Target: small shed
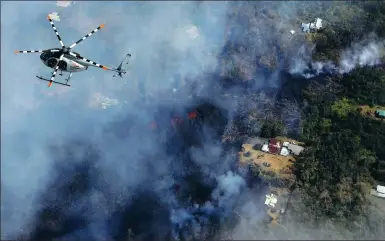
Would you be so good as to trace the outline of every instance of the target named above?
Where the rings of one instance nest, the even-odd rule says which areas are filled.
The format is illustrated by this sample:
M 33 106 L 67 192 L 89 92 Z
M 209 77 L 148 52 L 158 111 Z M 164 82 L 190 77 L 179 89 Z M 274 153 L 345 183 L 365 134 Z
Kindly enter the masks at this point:
M 284 156 L 288 156 L 290 153 L 289 149 L 285 146 L 283 146 L 280 152 L 280 155 Z
M 277 202 L 278 201 L 276 196 L 273 194 L 269 194 L 271 195 L 266 195 L 265 205 L 266 204 L 268 206 L 273 208 Z
M 376 191 L 375 189 L 372 189 L 370 192 L 371 195 L 381 198 L 385 198 L 385 187 L 383 186 L 377 185 Z
M 261 149 L 261 150 L 265 152 L 269 152 L 269 148 L 267 144 L 264 144 Z
M 385 118 L 385 110 L 376 110 L 375 112 L 375 116 L 379 118 Z

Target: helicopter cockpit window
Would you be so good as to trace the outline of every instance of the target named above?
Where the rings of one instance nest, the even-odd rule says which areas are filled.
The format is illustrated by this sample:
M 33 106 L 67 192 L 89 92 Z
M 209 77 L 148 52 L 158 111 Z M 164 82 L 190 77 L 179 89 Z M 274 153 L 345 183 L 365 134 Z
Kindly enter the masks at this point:
M 43 61 L 49 60 L 48 59 L 53 57 L 54 58 L 60 58 L 60 52 L 52 52 L 49 51 L 42 53 L 40 57 Z

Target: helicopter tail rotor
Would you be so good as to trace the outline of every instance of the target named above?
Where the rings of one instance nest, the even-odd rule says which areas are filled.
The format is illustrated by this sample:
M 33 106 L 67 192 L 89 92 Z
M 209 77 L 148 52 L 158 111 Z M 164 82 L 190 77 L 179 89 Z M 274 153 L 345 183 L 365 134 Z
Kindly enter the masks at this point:
M 117 68 L 112 71 L 118 72 L 116 73 L 118 74 L 114 74 L 113 77 L 116 77 L 116 75 L 120 75 L 118 76 L 122 77 L 124 76 L 122 75 L 127 73 L 125 69 L 123 69 L 123 64 L 125 63 L 125 67 L 124 65 L 125 68 L 126 66 L 129 62 L 130 61 L 125 61 L 127 57 L 131 57 L 131 54 L 129 53 L 127 54 L 126 54 L 122 61 Z

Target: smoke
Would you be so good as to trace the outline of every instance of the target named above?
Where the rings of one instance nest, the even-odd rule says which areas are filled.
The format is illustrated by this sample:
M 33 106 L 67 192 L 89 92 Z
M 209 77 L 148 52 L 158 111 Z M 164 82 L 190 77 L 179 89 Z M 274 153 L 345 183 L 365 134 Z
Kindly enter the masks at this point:
M 266 230 L 249 228 L 257 226 L 265 214 L 263 208 L 264 188 L 250 188 L 235 167 L 236 151 L 219 141 L 226 125 L 237 109 L 233 101 L 221 96 L 224 91 L 241 95 L 243 88 L 223 89 L 214 84 L 218 77 L 214 72 L 220 70 L 225 77 L 236 67 L 240 70 L 234 80 L 252 81 L 250 93 L 260 88 L 281 85 L 277 73 L 303 44 L 303 40 L 294 38 L 287 30 L 296 26 L 294 22 L 301 5 L 293 3 L 164 2 L 80 2 L 60 11 L 61 21 L 56 24 L 65 44 L 69 45 L 102 23 L 106 26 L 73 50 L 98 63 L 115 68 L 127 52 L 133 54 L 126 79 L 113 79 L 110 73 L 94 69 L 72 75 L 71 88 L 64 90 L 58 85 L 50 89 L 34 78 L 35 74 L 49 77 L 49 69 L 42 65 L 37 55 L 10 55 L 13 49 L 41 49 L 59 46 L 58 42 L 46 18 L 47 13 L 55 11 L 55 4 L 43 2 L 1 2 L 1 51 L 3 61 L 1 74 L 2 82 L 2 166 L 1 170 L 2 198 L 1 239 L 24 237 L 38 239 L 124 239 L 133 236 L 138 240 L 200 238 L 221 236 L 227 230 L 235 237 L 263 238 Z M 176 130 L 170 122 L 170 118 L 183 116 L 196 108 L 204 113 L 202 127 L 186 119 Z M 104 109 L 90 108 L 89 102 L 96 94 L 115 99 L 118 104 Z M 265 74 L 264 70 L 272 66 L 278 67 L 273 74 Z M 148 125 L 155 120 L 158 128 L 152 131 Z M 273 7 L 280 14 L 274 15 L 268 10 Z M 320 3 L 308 3 L 316 9 Z M 231 65 L 222 64 L 230 59 Z
M 385 41 L 377 41 L 379 42 L 362 43 L 364 42 L 354 44 L 353 47 L 347 50 L 342 53 L 339 66 L 340 66 L 339 73 L 345 73 L 349 72 L 357 66 L 373 66 L 381 64 L 381 60 L 385 55 Z
M 61 236 L 66 228 L 63 222 L 74 214 L 87 221 L 81 233 L 96 238 L 108 238 L 111 234 L 106 227 L 109 215 L 124 206 L 130 206 L 140 192 L 135 190 L 144 188 L 168 205 L 167 197 L 162 197 L 164 191 L 176 182 L 173 177 L 174 170 L 180 168 L 166 152 L 164 145 L 157 142 L 160 137 L 149 130 L 147 123 L 156 118 L 169 115 L 169 111 L 155 113 L 159 106 L 177 106 L 182 110 L 186 103 L 195 104 L 187 96 L 179 95 L 175 105 L 172 89 L 177 87 L 183 94 L 184 78 L 193 79 L 216 67 L 216 55 L 223 47 L 223 36 L 226 20 L 227 3 L 172 2 L 168 3 L 112 2 L 79 3 L 61 11 L 61 22 L 56 24 L 65 44 L 69 45 L 102 23 L 106 25 L 104 29 L 77 46 L 74 50 L 98 63 L 116 66 L 127 51 L 133 55 L 127 83 L 119 79 L 112 79 L 111 74 L 95 69 L 73 75 L 71 88 L 59 96 L 46 94 L 62 88 L 57 85 L 48 90 L 45 84 L 35 80 L 34 75 L 48 76 L 50 72 L 40 61 L 38 55 L 11 55 L 10 49 L 41 49 L 59 46 L 58 42 L 45 16 L 56 8 L 50 3 L 9 2 L 2 4 L 2 58 L 9 58 L 2 65 L 2 178 L 2 220 L 2 238 L 11 239 L 23 234 Z M 66 188 L 78 172 L 82 172 L 88 188 L 74 197 L 61 196 L 59 187 Z M 105 110 L 88 108 L 89 99 L 97 93 L 119 100 L 119 108 L 111 107 Z M 80 139 L 90 144 L 97 153 L 92 162 L 86 161 L 87 151 L 75 145 L 66 145 Z M 75 238 L 80 231 L 72 228 L 67 228 L 67 232 Z M 60 212 L 60 220 L 54 221 L 53 212 Z M 57 224 L 44 224 L 46 218 Z M 61 205 L 64 199 L 72 205 Z M 52 146 L 56 146 L 56 152 L 52 152 Z M 54 203 L 59 208 L 50 208 Z
M 334 64 L 331 60 L 322 62 L 320 61 L 313 61 L 309 54 L 312 50 L 306 50 L 302 47 L 299 51 L 299 55 L 305 57 L 293 59 L 289 72 L 293 74 L 301 75 L 306 78 L 310 78 L 322 74 L 343 74 L 348 73 L 357 67 L 381 65 L 385 56 L 385 41 L 377 38 L 370 34 L 367 38 L 357 43 L 355 43 L 349 48 L 341 52 L 339 62 Z

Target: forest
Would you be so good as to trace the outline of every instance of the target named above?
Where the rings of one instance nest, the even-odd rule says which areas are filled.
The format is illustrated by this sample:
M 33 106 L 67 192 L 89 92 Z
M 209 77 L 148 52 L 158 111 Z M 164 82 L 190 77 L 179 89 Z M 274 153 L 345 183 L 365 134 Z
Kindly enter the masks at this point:
M 352 218 L 364 211 L 366 200 L 365 196 L 369 193 L 369 190 L 375 182 L 385 183 L 385 121 L 362 112 L 362 105 L 373 106 L 385 106 L 385 73 L 384 69 L 377 67 L 361 67 L 343 76 L 330 77 L 325 84 L 321 85 L 315 81 L 306 88 L 303 93 L 306 105 L 304 109 L 304 121 L 301 138 L 309 145 L 295 163 L 298 186 L 306 194 L 307 204 L 321 216 L 325 215 L 338 218 Z
M 301 92 L 302 121 L 299 139 L 306 143 L 306 149 L 295 162 L 295 173 L 297 177 L 296 189 L 303 195 L 306 205 L 316 218 L 330 217 L 340 220 L 350 220 L 365 212 L 368 203 L 367 198 L 370 189 L 377 184 L 385 184 L 385 121 L 374 117 L 373 112 L 377 109 L 385 109 L 385 73 L 384 64 L 375 66 L 358 66 L 350 72 L 344 74 L 320 75 L 310 79 Z M 365 41 L 377 41 L 385 38 L 385 1 L 359 1 L 357 2 L 341 2 L 325 3 L 325 8 L 304 7 L 299 15 L 303 18 L 319 17 L 325 20 L 327 26 L 318 32 L 308 34 L 306 39 L 315 45 L 312 59 L 322 61 L 331 60 L 338 63 L 343 51 L 359 42 Z M 259 135 L 267 138 L 286 134 L 283 121 L 276 118 L 270 118 L 261 124 Z

